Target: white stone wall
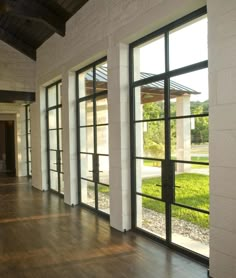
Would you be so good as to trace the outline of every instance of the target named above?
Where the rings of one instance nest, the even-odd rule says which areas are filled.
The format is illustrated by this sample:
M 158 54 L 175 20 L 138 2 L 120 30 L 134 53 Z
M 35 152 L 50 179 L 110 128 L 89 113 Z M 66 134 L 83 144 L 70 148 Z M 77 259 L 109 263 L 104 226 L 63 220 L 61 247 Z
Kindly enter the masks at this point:
M 0 41 L 0 90 L 4 90 L 17 91 L 22 91 L 35 92 L 35 75 L 36 63 L 32 60 L 19 52 L 2 41 Z M 15 142 L 16 164 L 16 176 L 23 176 L 27 175 L 26 164 L 26 148 L 25 119 L 25 110 L 24 106 L 17 104 L 8 104 L 0 103 L 0 118 L 8 120 L 13 119 L 15 122 Z
M 66 37 L 61 37 L 55 34 L 40 47 L 37 52 L 37 73 L 36 77 L 37 89 L 37 101 L 32 107 L 32 113 L 36 113 L 33 123 L 32 133 L 41 132 L 38 136 L 32 134 L 32 158 L 37 157 L 37 162 L 32 165 L 33 185 L 40 189 L 47 189 L 46 151 L 45 118 L 45 86 L 62 77 L 62 120 L 64 125 L 63 138 L 63 148 L 65 152 L 63 159 L 65 178 L 65 203 L 74 204 L 78 202 L 77 196 L 76 173 L 76 149 L 72 144 L 76 141 L 75 120 L 72 114 L 74 108 L 72 104 L 73 100 L 73 77 L 74 71 L 106 55 L 108 56 L 109 88 L 108 98 L 109 102 L 109 135 L 110 169 L 111 225 L 121 231 L 129 229 L 131 225 L 130 198 L 130 174 L 129 143 L 129 95 L 128 72 L 128 44 L 133 41 L 205 5 L 206 0 L 111 0 L 91 0 L 66 23 Z
M 0 39 L 0 90 L 26 91 L 31 92 L 35 90 L 35 61 L 32 60 L 19 52 L 2 41 Z
M 236 277 L 236 219 L 235 215 L 236 207 L 236 123 L 236 93 L 235 89 L 236 79 L 236 1 L 232 0 L 223 1 L 219 0 L 208 0 L 209 36 L 209 68 L 210 102 L 210 166 L 211 188 L 210 187 L 211 206 L 210 210 L 211 214 L 210 249 L 210 273 L 213 278 L 231 278 Z

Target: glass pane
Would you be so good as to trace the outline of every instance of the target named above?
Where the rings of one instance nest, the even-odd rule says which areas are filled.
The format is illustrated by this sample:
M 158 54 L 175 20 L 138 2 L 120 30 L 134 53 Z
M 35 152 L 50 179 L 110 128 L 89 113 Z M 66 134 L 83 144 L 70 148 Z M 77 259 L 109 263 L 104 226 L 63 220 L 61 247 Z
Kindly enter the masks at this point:
M 62 174 L 63 172 L 63 151 L 59 151 L 59 170 Z
M 56 150 L 57 148 L 57 130 L 49 130 L 49 149 L 53 149 Z
M 137 204 L 136 205 L 136 223 L 137 227 L 141 228 L 158 236 L 165 239 L 166 237 L 166 232 L 165 211 L 165 203 L 160 201 L 155 200 L 137 195 L 136 200 Z
M 105 186 L 98 184 L 98 209 L 108 214 L 110 213 L 110 203 L 109 192 L 110 190 L 108 186 Z
M 62 174 L 60 174 L 60 193 L 64 194 L 64 175 Z
M 164 118 L 164 81 L 160 81 L 158 82 L 152 83 L 145 85 L 144 86 L 135 88 L 135 120 L 144 120 L 155 119 Z
M 136 129 L 136 156 L 141 157 L 147 157 L 159 159 L 164 159 L 165 155 L 165 140 L 164 121 L 159 121 L 157 122 L 146 122 L 136 123 L 135 127 Z
M 28 158 L 30 162 L 31 160 L 31 149 L 29 147 L 28 152 Z
M 150 77 L 157 74 L 163 73 L 165 70 L 165 55 L 164 36 L 159 36 L 161 37 L 156 38 L 141 45 L 135 48 L 134 49 L 134 58 L 133 56 L 134 62 L 134 80 L 144 79 L 145 78 Z
M 107 154 L 109 153 L 109 149 L 108 132 L 108 126 L 98 126 L 97 129 L 97 153 L 102 154 Z
M 181 204 L 195 208 L 202 209 L 208 211 L 209 209 L 209 166 L 205 165 L 192 164 L 176 163 L 175 172 L 175 202 Z
M 86 100 L 88 101 L 83 101 L 79 103 L 80 117 L 80 126 L 93 125 L 93 100 Z
M 59 150 L 62 150 L 62 134 L 63 130 L 61 129 L 59 129 L 58 132 L 59 136 L 58 141 L 59 139 Z
M 51 189 L 57 191 L 58 193 L 58 173 L 53 171 L 50 171 L 50 181 Z
M 107 156 L 103 156 L 99 155 L 99 182 L 102 183 L 107 184 L 108 186 L 109 182 L 109 157 Z
M 206 113 L 208 113 L 209 108 L 209 104 L 208 100 L 209 96 L 208 91 L 208 69 L 204 69 L 181 75 L 175 77 L 170 80 L 170 90 L 171 102 L 170 104 L 171 116 L 177 116 L 196 115 Z
M 50 169 L 53 170 L 57 171 L 57 151 L 50 151 Z
M 108 124 L 108 109 L 107 96 L 101 96 L 96 98 L 96 102 L 97 124 Z
M 107 74 L 107 62 L 104 62 L 96 66 L 96 92 L 100 92 L 106 90 L 107 90 L 107 79 L 108 81 Z
M 205 256 L 209 258 L 209 215 L 184 208 L 172 205 L 172 242 Z
M 61 111 L 62 111 L 61 107 L 58 107 L 58 127 L 61 128 L 62 128 L 61 115 Z
M 84 128 L 80 128 L 80 151 L 83 152 L 93 152 L 94 150 L 94 142 L 93 127 L 82 127 Z
M 208 121 L 208 117 L 198 117 L 194 118 L 187 118 L 183 119 L 171 120 L 171 158 L 175 160 L 189 161 L 204 162 L 209 162 L 209 140 Z
M 81 177 L 87 179 L 93 180 L 93 155 L 89 154 L 80 154 L 80 165 Z
M 186 24 L 178 28 L 173 30 L 170 34 L 169 41 L 170 65 L 171 70 L 192 64 L 202 61 L 207 60 L 208 58 L 207 32 L 207 20 L 206 16 L 201 17 L 201 18 Z
M 56 90 L 56 86 L 51 86 L 53 87 L 48 88 L 47 92 L 48 94 L 48 107 L 51 107 L 57 105 L 57 99 Z
M 93 94 L 93 69 L 91 68 L 78 75 L 79 87 L 79 98 L 80 98 Z
M 57 128 L 57 113 L 56 109 L 52 109 L 54 110 L 49 110 L 48 113 L 48 119 L 49 129 L 53 129 Z
M 31 134 L 28 134 L 28 147 L 31 147 Z
M 62 103 L 61 99 L 62 101 L 62 97 L 61 95 L 62 89 L 61 91 L 62 87 L 62 83 L 60 83 L 56 86 L 58 86 L 58 104 L 61 104 Z
M 149 160 L 145 160 L 137 159 L 136 162 L 136 192 L 145 194 L 154 197 L 162 198 L 162 189 L 161 184 L 162 186 L 161 169 L 161 162 L 159 161 Z
M 95 207 L 95 186 L 93 182 L 88 181 L 81 179 L 81 201 L 86 204 L 90 206 Z

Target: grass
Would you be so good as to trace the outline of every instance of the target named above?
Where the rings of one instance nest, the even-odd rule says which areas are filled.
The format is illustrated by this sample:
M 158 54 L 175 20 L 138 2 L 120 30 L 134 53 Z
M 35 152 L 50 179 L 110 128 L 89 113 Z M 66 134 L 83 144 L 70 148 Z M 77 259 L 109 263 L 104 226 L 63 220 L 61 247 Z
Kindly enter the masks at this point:
M 207 210 L 209 210 L 209 178 L 207 175 L 190 173 L 183 173 L 183 174 L 176 175 L 175 185 L 180 187 L 176 187 L 175 194 L 175 202 L 192 207 Z M 196 212 L 192 210 L 172 205 L 172 216 L 192 223 L 204 228 L 209 228 L 209 218 L 207 214 Z M 153 197 L 157 197 L 161 198 L 161 187 L 155 185 L 157 184 L 161 184 L 161 177 L 155 177 L 151 178 L 147 178 L 143 179 L 142 184 L 142 193 L 146 194 Z M 151 199 L 146 197 L 142 197 L 142 201 L 143 207 L 153 210 L 160 213 L 165 213 L 165 206 L 164 202 L 159 201 Z M 99 192 L 109 194 L 109 187 L 99 185 Z
M 176 186 L 180 186 L 180 188 L 176 188 L 175 199 L 176 203 L 187 205 L 192 207 L 207 210 L 209 209 L 209 180 L 208 176 L 200 174 L 194 174 L 184 173 L 176 176 Z M 197 212 L 187 209 L 175 206 L 172 206 L 172 216 L 183 220 L 188 221 L 201 227 L 207 228 L 209 225 L 209 218 L 207 214 Z M 155 178 L 149 178 L 143 179 L 142 188 L 142 193 L 152 196 L 157 197 L 161 197 L 161 187 L 155 185 L 161 183 L 160 177 Z M 157 212 L 164 213 L 165 211 L 165 206 L 163 202 L 154 200 L 143 196 L 143 207 L 153 210 Z

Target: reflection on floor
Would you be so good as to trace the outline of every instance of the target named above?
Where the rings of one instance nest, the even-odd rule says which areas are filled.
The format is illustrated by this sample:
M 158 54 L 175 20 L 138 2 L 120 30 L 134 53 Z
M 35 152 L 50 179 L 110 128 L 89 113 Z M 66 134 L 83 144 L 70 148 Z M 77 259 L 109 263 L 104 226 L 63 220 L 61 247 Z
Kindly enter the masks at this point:
M 27 179 L 0 178 L 0 278 L 37 277 L 43 277 L 48 278 L 53 277 L 77 277 L 82 278 L 99 277 L 103 278 L 108 277 L 135 277 L 146 278 L 151 277 L 166 278 L 170 277 L 189 278 L 196 278 L 207 277 L 207 268 L 192 261 L 132 232 L 122 233 L 110 228 L 107 221 L 84 209 L 77 207 L 72 208 L 64 204 L 63 200 L 55 194 L 43 193 L 31 187 Z

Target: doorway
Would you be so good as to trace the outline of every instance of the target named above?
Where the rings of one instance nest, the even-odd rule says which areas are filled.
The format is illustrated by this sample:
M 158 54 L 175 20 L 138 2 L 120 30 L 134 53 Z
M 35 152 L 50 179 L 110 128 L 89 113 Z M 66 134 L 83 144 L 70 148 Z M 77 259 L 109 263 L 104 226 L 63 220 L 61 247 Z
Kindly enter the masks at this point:
M 203 8 L 135 42 L 130 45 L 131 77 L 130 91 L 131 95 L 131 142 L 132 172 L 132 195 L 133 227 L 152 238 L 201 261 L 207 264 L 209 255 L 209 178 L 208 129 L 208 95 L 207 26 L 206 9 Z
M 109 170 L 108 127 L 107 76 L 107 66 L 106 57 L 77 72 L 76 85 L 77 89 L 78 133 L 78 161 L 79 183 L 79 197 L 80 203 L 104 215 L 109 215 L 110 211 L 109 194 Z
M 14 176 L 16 175 L 15 154 L 15 132 L 14 121 L 0 121 L 0 135 L 1 133 L 0 140 L 0 175 Z
M 48 181 L 50 190 L 63 195 L 64 193 L 63 161 L 62 138 L 61 110 L 62 109 L 61 96 L 61 81 L 57 81 L 46 88 L 46 102 L 47 136 L 47 143 L 48 165 Z

